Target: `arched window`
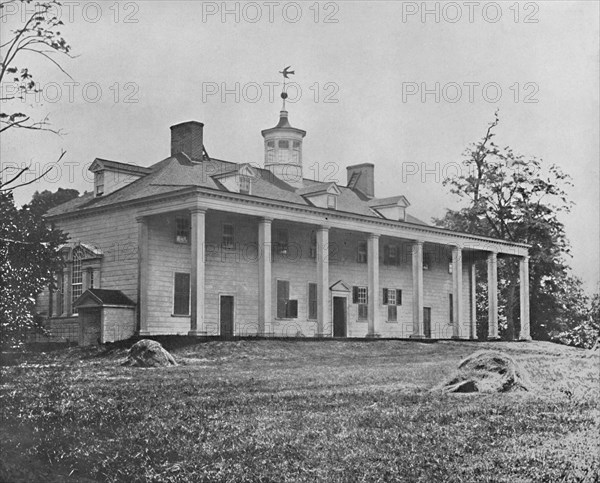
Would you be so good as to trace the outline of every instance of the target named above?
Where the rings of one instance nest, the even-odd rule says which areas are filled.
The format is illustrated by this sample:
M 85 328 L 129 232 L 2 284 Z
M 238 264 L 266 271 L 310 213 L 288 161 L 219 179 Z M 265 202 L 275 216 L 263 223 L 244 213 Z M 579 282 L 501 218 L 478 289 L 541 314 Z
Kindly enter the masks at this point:
M 80 295 L 81 296 L 83 292 L 83 277 L 82 266 L 83 250 L 80 248 L 75 248 L 73 252 L 72 277 L 71 278 L 72 284 L 71 289 L 72 287 L 71 307 Z M 76 308 L 73 308 L 73 313 L 77 312 Z

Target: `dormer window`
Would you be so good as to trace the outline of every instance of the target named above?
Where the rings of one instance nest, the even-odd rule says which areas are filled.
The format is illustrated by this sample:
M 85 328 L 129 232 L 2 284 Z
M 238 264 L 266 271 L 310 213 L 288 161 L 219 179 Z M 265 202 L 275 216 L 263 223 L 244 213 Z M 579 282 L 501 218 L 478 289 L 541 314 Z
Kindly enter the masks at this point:
M 289 141 L 285 140 L 280 140 L 278 144 L 278 147 L 281 149 L 289 149 Z
M 240 186 L 240 193 L 243 194 L 250 194 L 251 190 L 251 179 L 247 176 L 240 176 L 240 182 L 239 180 Z
M 332 209 L 336 209 L 337 207 L 337 197 L 336 195 L 328 194 L 327 199 L 327 208 Z
M 102 196 L 104 193 L 104 171 L 100 171 L 95 173 L 95 179 L 94 177 L 95 185 L 95 192 L 96 196 Z

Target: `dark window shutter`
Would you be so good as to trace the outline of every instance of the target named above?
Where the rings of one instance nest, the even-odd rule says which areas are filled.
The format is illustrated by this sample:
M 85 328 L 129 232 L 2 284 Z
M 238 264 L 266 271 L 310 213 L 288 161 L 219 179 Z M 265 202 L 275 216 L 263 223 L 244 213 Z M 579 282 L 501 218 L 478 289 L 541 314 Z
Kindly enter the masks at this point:
M 402 305 L 402 290 L 396 290 L 396 305 Z
M 389 245 L 384 245 L 384 264 L 387 265 L 389 264 L 389 254 L 390 252 Z
M 317 295 L 317 284 L 309 283 L 309 319 L 316 319 L 318 314 Z
M 354 304 L 358 303 L 358 288 L 357 286 L 353 286 L 352 295 L 352 301 Z
M 289 282 L 278 280 L 277 283 L 277 318 L 286 318 L 286 308 L 287 302 L 289 298 Z
M 368 286 L 366 289 L 366 302 L 368 305 L 369 301 L 369 297 Z M 376 295 L 375 296 L 376 298 Z
M 383 305 L 387 305 L 388 303 L 388 290 L 387 288 L 383 288 Z
M 287 317 L 290 318 L 297 318 L 298 316 L 298 301 L 296 300 L 289 300 L 287 304 Z

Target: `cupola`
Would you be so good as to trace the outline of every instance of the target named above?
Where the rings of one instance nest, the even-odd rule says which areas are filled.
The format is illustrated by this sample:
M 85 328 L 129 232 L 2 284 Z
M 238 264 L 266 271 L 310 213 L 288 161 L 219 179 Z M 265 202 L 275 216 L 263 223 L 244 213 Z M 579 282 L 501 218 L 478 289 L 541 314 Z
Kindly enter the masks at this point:
M 303 188 L 302 145 L 303 139 L 306 135 L 306 131 L 290 126 L 288 116 L 288 112 L 285 108 L 285 97 L 284 100 L 284 107 L 280 112 L 280 118 L 278 123 L 275 127 L 263 130 L 261 133 L 264 139 L 265 159 L 265 168 L 278 178 L 296 188 Z

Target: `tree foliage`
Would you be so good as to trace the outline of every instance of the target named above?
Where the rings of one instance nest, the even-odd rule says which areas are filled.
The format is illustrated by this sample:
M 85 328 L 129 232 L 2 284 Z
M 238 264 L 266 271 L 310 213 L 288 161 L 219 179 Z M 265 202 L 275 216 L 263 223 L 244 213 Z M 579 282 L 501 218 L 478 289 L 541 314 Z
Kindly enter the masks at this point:
M 509 147 L 501 147 L 494 142 L 494 130 L 499 122 L 498 112 L 482 139 L 468 147 L 463 156 L 461 173 L 444 181 L 450 192 L 456 195 L 464 205 L 461 209 L 447 211 L 444 217 L 434 221 L 440 226 L 479 235 L 492 236 L 514 242 L 530 244 L 530 301 L 531 335 L 537 339 L 547 340 L 575 325 L 585 304 L 576 294 L 581 293 L 581 282 L 571 275 L 566 259 L 570 252 L 570 246 L 560 216 L 570 211 L 572 205 L 567 190 L 572 186 L 570 177 L 555 165 L 547 166 L 539 159 L 518 154 Z M 518 261 L 515 256 L 499 260 L 499 287 L 501 327 L 506 338 L 514 339 L 519 315 L 518 290 Z M 479 301 L 479 314 L 487 309 L 487 303 L 482 297 Z M 484 277 L 478 276 L 479 283 L 484 284 Z M 485 289 L 477 292 L 485 295 Z
M 27 333 L 37 326 L 35 314 L 35 297 L 45 288 L 54 284 L 53 273 L 62 267 L 62 260 L 57 250 L 67 237 L 45 223 L 42 215 L 51 204 L 72 195 L 69 191 L 51 194 L 38 193 L 30 205 L 19 209 L 14 205 L 13 191 L 43 178 L 52 168 L 31 180 L 22 182 L 21 176 L 31 168 L 26 167 L 13 171 L 5 164 L 0 170 L 0 329 L 2 348 L 22 346 Z M 21 111 L 24 106 L 35 106 L 34 102 L 26 103 L 28 96 L 35 96 L 42 89 L 30 66 L 24 64 L 40 59 L 51 63 L 68 76 L 56 58 L 60 56 L 70 56 L 70 47 L 59 30 L 63 23 L 54 14 L 62 5 L 56 0 L 41 1 L 25 0 L 0 0 L 0 22 L 3 28 L 0 43 L 0 83 L 2 87 L 0 119 L 0 133 L 4 138 L 9 130 L 48 131 L 59 134 L 57 130 L 51 128 L 47 117 L 35 119 L 32 114 Z M 10 21 L 16 19 L 17 27 L 9 31 Z M 65 154 L 63 150 L 54 164 L 59 163 Z
M 22 347 L 28 333 L 40 326 L 35 317 L 35 297 L 49 286 L 55 288 L 53 274 L 62 268 L 62 259 L 58 251 L 59 246 L 66 241 L 66 236 L 60 230 L 54 229 L 45 223 L 40 212 L 33 211 L 30 207 L 25 206 L 19 210 L 14 203 L 12 192 L 0 192 L 0 266 L 0 342 L 2 349 Z

